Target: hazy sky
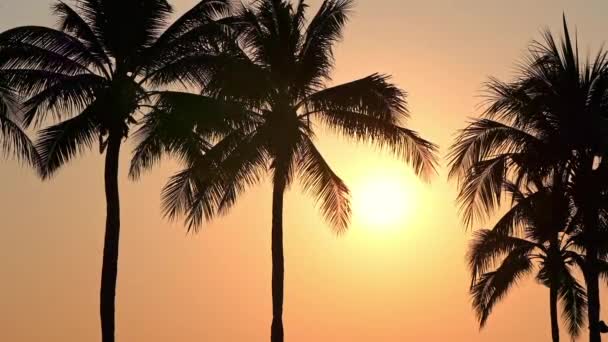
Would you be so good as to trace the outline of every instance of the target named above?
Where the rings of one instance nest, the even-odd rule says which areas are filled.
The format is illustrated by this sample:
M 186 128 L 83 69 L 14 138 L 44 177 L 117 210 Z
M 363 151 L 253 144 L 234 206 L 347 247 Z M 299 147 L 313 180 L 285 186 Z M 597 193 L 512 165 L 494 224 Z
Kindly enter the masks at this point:
M 286 198 L 285 235 L 286 269 L 285 325 L 287 342 L 328 341 L 459 341 L 533 342 L 549 340 L 548 290 L 528 279 L 497 306 L 485 330 L 479 333 L 467 293 L 469 281 L 464 260 L 469 235 L 460 224 L 455 206 L 455 185 L 447 182 L 444 167 L 431 184 L 420 184 L 405 166 L 366 147 L 347 144 L 343 139 L 322 133 L 320 143 L 323 153 L 353 189 L 362 188 L 375 178 L 402 176 L 409 208 L 400 224 L 375 227 L 357 216 L 348 234 L 338 237 L 323 222 L 310 199 L 294 187 Z M 241 342 L 268 341 L 271 316 L 270 283 L 270 227 L 271 193 L 267 183 L 250 191 L 228 216 L 208 225 L 197 235 L 187 235 L 181 222 L 169 223 L 160 216 L 159 192 L 167 177 L 178 168 L 170 160 L 135 184 L 126 179 L 128 148 L 124 150 L 121 172 L 122 233 L 117 304 L 117 333 L 119 341 Z M 488 76 L 508 77 L 530 41 L 539 37 L 539 31 L 546 26 L 559 31 L 562 11 L 578 29 L 582 49 L 593 51 L 608 38 L 606 19 L 608 4 L 605 0 L 515 0 L 509 1 L 479 0 L 439 1 L 359 0 L 343 41 L 337 48 L 336 83 L 378 72 L 392 74 L 399 85 L 408 91 L 412 119 L 409 126 L 441 146 L 443 157 L 456 130 L 464 126 L 467 117 L 477 115 L 481 86 Z M 3 225 L 0 234 L 0 341 L 78 342 L 99 340 L 98 292 L 105 211 L 102 158 L 94 150 L 64 169 L 51 182 L 41 183 L 32 172 L 11 161 L 2 162 L 0 205 Z M 0 30 L 24 24 L 53 25 L 47 0 L 0 0 Z M 172 1 L 180 12 L 193 5 L 194 1 Z

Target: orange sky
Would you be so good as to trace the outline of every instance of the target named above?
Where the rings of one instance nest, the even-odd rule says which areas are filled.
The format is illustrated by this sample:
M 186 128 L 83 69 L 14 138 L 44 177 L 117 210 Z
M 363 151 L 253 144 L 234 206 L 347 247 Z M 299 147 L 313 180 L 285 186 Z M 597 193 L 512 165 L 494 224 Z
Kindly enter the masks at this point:
M 398 225 L 375 227 L 357 219 L 347 234 L 339 237 L 329 231 L 310 199 L 294 188 L 286 197 L 285 247 L 286 257 L 285 339 L 291 342 L 328 341 L 362 342 L 375 341 L 533 342 L 549 340 L 548 291 L 530 279 L 517 288 L 496 308 L 486 329 L 479 333 L 468 296 L 468 279 L 464 259 L 468 237 L 456 213 L 454 184 L 447 183 L 444 167 L 431 184 L 419 184 L 406 166 L 363 146 L 352 146 L 340 138 L 321 133 L 320 145 L 325 156 L 353 189 L 385 173 L 403 175 L 403 184 L 414 207 Z M 270 189 L 267 183 L 250 191 L 228 216 L 205 227 L 199 235 L 187 235 L 181 222 L 169 223 L 160 217 L 159 191 L 176 165 L 169 161 L 137 183 L 128 182 L 125 171 L 129 154 L 124 152 L 121 173 L 122 234 L 118 292 L 117 336 L 119 341 L 241 342 L 268 341 L 271 312 L 270 289 Z M 608 6 L 605 0 L 571 1 L 566 0 L 504 1 L 464 0 L 359 0 L 356 13 L 347 27 L 345 41 L 338 46 L 335 82 L 347 81 L 375 72 L 392 73 L 396 82 L 410 93 L 411 127 L 441 146 L 443 157 L 456 129 L 463 128 L 467 116 L 477 115 L 481 83 L 490 75 L 507 78 L 528 44 L 545 25 L 558 30 L 563 10 L 579 32 L 583 51 L 599 47 L 608 37 L 605 18 Z M 0 205 L 3 225 L 0 234 L 0 341 L 74 342 L 99 340 L 98 291 L 105 209 L 101 157 L 93 151 L 61 171 L 51 182 L 41 183 L 32 172 L 11 161 L 2 162 Z M 1 0 L 0 5 L 0 30 L 22 24 L 52 24 L 46 0 Z M 192 0 L 173 1 L 181 12 L 193 4 Z M 604 296 L 604 317 L 608 317 L 608 297 Z M 562 339 L 568 339 L 562 328 Z

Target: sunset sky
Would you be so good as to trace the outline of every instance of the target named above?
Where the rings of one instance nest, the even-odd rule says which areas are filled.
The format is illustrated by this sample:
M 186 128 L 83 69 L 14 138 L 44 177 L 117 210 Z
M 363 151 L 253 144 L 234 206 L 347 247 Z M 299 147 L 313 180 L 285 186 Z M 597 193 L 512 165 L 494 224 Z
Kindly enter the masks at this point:
M 354 217 L 349 231 L 339 237 L 326 225 L 310 197 L 302 193 L 296 183 L 287 194 L 285 212 L 285 339 L 290 342 L 369 342 L 436 341 L 467 342 L 548 341 L 550 337 L 548 304 L 549 292 L 530 277 L 497 306 L 484 330 L 480 332 L 468 296 L 469 277 L 464 260 L 470 234 L 458 218 L 455 183 L 448 181 L 444 157 L 457 129 L 464 128 L 468 117 L 479 115 L 483 82 L 490 76 L 508 79 L 531 41 L 540 38 L 540 30 L 547 27 L 560 34 L 563 11 L 578 32 L 581 52 L 595 52 L 608 38 L 608 0 L 419 0 L 359 0 L 336 53 L 335 84 L 378 72 L 392 74 L 394 82 L 407 91 L 412 118 L 407 125 L 441 147 L 442 165 L 430 184 L 419 182 L 407 165 L 375 150 L 324 132 L 318 135 L 321 151 L 353 190 Z M 179 165 L 169 160 L 134 184 L 126 177 L 130 148 L 124 148 L 120 173 L 122 230 L 117 296 L 117 340 L 124 342 L 242 342 L 268 341 L 271 316 L 270 249 L 271 188 L 268 182 L 249 191 L 227 216 L 204 226 L 198 234 L 188 234 L 181 221 L 167 222 L 160 214 L 160 189 Z M 99 340 L 98 294 L 105 213 L 102 158 L 95 148 L 43 184 L 32 171 L 11 160 L 2 161 L 0 203 L 0 341 L 82 342 Z M 0 30 L 22 25 L 54 25 L 47 0 L 0 0 Z M 193 0 L 173 0 L 178 15 L 194 4 Z M 311 0 L 311 15 L 320 1 Z M 603 317 L 608 319 L 608 304 L 604 304 Z M 568 340 L 566 329 L 562 329 L 562 340 Z

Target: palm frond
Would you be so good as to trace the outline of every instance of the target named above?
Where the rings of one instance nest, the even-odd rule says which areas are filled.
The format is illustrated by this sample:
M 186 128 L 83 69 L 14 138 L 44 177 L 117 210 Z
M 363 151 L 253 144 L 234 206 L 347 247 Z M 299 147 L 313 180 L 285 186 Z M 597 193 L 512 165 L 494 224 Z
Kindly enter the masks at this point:
M 529 253 L 539 246 L 536 243 L 517 237 L 505 234 L 502 231 L 482 229 L 474 233 L 474 237 L 470 244 L 467 255 L 468 262 L 472 277 L 472 287 L 478 281 L 479 277 L 486 273 L 490 269 L 497 266 L 498 260 L 505 255 L 515 251 L 519 253 Z
M 21 69 L 42 70 L 66 75 L 87 74 L 95 74 L 83 64 L 68 57 L 62 54 L 31 45 L 16 43 L 11 43 L 7 45 L 0 45 L 1 54 L 0 55 L 0 69 Z
M 264 59 L 265 51 L 269 42 L 269 38 L 270 34 L 267 27 L 263 27 L 257 14 L 258 10 L 250 6 L 243 4 L 236 12 L 231 21 L 231 26 L 237 33 L 239 45 L 243 46 L 244 51 L 245 50 L 251 51 L 251 59 L 262 64 L 264 63 Z M 256 4 L 260 4 L 259 0 Z
M 17 123 L 0 114 L 0 130 L 1 134 L 0 139 L 2 149 L 7 156 L 11 156 L 18 160 L 27 162 L 30 165 L 37 167 L 39 160 L 39 156 L 35 148 L 33 143 L 29 137 Z
M 448 155 L 450 169 L 449 178 L 457 178 L 459 187 L 458 199 L 465 224 L 470 225 L 476 220 L 482 219 L 491 214 L 500 203 L 502 195 L 503 185 L 507 179 L 508 171 L 528 167 L 530 163 L 521 163 L 528 155 L 521 150 L 538 150 L 539 140 L 533 135 L 527 132 L 494 120 L 480 119 L 473 122 L 466 128 L 460 132 L 456 142 L 451 148 Z M 525 176 L 527 172 L 519 171 Z M 532 169 L 529 173 L 534 173 Z
M 186 54 L 182 53 L 176 54 L 171 53 L 165 56 L 157 56 L 157 59 L 146 65 L 146 75 L 140 82 L 156 87 L 162 86 L 177 85 L 185 87 L 205 87 L 220 68 L 224 68 L 225 63 L 230 63 L 233 61 L 227 58 L 223 55 L 200 51 L 190 54 Z
M 293 17 L 292 28 L 295 31 L 302 32 L 305 30 L 306 20 L 306 14 L 309 7 L 305 0 L 298 0 L 297 4 L 293 13 Z
M 169 17 L 173 10 L 166 0 L 156 0 L 121 2 L 111 1 L 99 1 L 88 0 L 79 2 L 78 11 L 89 24 L 95 35 L 110 55 L 122 63 L 126 61 L 136 63 L 146 49 L 153 45 L 160 35 L 163 29 L 168 26 Z
M 150 169 L 158 163 L 164 154 L 176 156 L 182 160 L 191 158 L 192 154 L 197 154 L 206 152 L 212 147 L 211 143 L 194 131 L 192 126 L 184 125 L 182 121 L 179 117 L 175 118 L 165 112 L 159 111 L 154 111 L 146 115 L 141 127 L 136 131 L 135 136 L 136 146 L 134 150 L 129 172 L 130 179 L 139 179 L 143 171 Z
M 449 176 L 452 178 L 464 174 L 473 165 L 482 160 L 502 154 L 515 153 L 529 145 L 537 146 L 542 142 L 531 133 L 503 123 L 489 119 L 477 119 L 469 124 L 468 127 L 460 131 L 455 142 L 451 147 L 448 156 L 450 169 Z
M 422 138 L 414 131 L 398 126 L 386 122 L 373 117 L 356 112 L 336 110 L 331 111 L 325 111 L 314 115 L 313 118 L 317 118 L 324 124 L 333 130 L 340 134 L 358 141 L 371 144 L 378 148 L 386 150 L 401 158 L 412 165 L 416 174 L 427 180 L 436 172 L 436 159 L 437 146 Z
M 58 25 L 60 30 L 73 36 L 81 40 L 93 56 L 102 61 L 105 65 L 102 71 L 107 75 L 111 73 L 112 63 L 108 56 L 106 54 L 104 48 L 88 22 L 73 8 L 62 1 L 58 1 L 53 6 L 53 12 L 59 19 Z
M 161 47 L 170 44 L 181 37 L 186 33 L 217 20 L 228 16 L 230 11 L 230 0 L 201 0 L 189 10 L 181 16 L 170 26 L 164 31 L 155 44 L 155 46 Z
M 39 51 L 40 55 L 45 52 L 49 55 L 60 56 L 73 62 L 81 65 L 84 69 L 92 66 L 101 71 L 105 70 L 105 60 L 94 54 L 91 51 L 85 44 L 78 39 L 69 35 L 64 32 L 41 26 L 24 26 L 5 31 L 0 34 L 0 44 L 10 46 L 20 47 L 24 49 L 29 49 L 33 51 Z
M 40 155 L 40 169 L 41 175 L 45 178 L 49 177 L 60 167 L 70 160 L 77 154 L 91 148 L 96 139 L 99 135 L 99 127 L 96 119 L 98 116 L 94 104 L 92 104 L 80 114 L 70 119 L 44 129 L 39 134 L 39 138 L 36 143 L 36 147 Z
M 99 92 L 107 85 L 107 81 L 99 76 L 91 74 L 82 74 L 71 76 L 53 74 L 37 71 L 20 73 L 16 70 L 15 74 L 21 74 L 22 77 L 28 75 L 32 78 L 23 81 L 32 82 L 39 78 L 40 82 L 36 85 L 29 85 L 24 82 L 21 87 L 23 94 L 34 94 L 23 103 L 24 117 L 24 123 L 27 125 L 34 124 L 36 127 L 46 121 L 48 113 L 52 115 L 54 119 L 58 121 L 66 117 L 70 117 L 73 115 L 82 111 L 95 100 Z M 19 83 L 20 80 L 13 78 L 14 83 Z M 25 91 L 27 86 L 30 86 L 29 91 Z
M 247 133 L 257 128 L 261 123 L 261 115 L 254 110 L 250 110 L 246 105 L 239 102 L 215 98 L 207 96 L 183 92 L 169 91 L 155 93 L 157 100 L 156 107 L 166 113 L 174 117 L 184 121 L 183 125 L 189 125 L 200 134 L 204 134 L 207 136 L 222 136 L 234 129 L 241 129 Z
M 509 254 L 495 271 L 484 273 L 475 284 L 471 287 L 471 294 L 473 298 L 473 305 L 480 323 L 480 327 L 484 327 L 495 305 L 508 293 L 509 289 L 523 277 L 531 272 L 533 267 L 526 249 L 516 249 Z
M 351 216 L 350 193 L 345 183 L 334 172 L 314 145 L 309 139 L 305 139 L 301 146 L 298 168 L 304 189 L 314 195 L 320 203 L 321 211 L 328 222 L 335 228 L 338 233 L 342 232 L 347 229 Z
M 157 84 L 159 80 L 166 80 L 171 79 L 157 74 L 167 74 L 172 70 L 181 70 L 177 79 L 187 79 L 191 82 L 181 82 L 187 85 L 203 85 L 208 77 L 205 77 L 214 66 L 223 64 L 214 61 L 221 58 L 220 53 L 223 45 L 234 45 L 230 23 L 230 0 L 202 0 L 174 22 L 171 26 L 167 28 L 151 47 L 147 49 L 144 58 L 139 62 L 138 71 L 143 70 L 145 74 L 145 79 L 149 79 Z
M 341 39 L 344 27 L 348 19 L 354 5 L 354 1 L 350 0 L 324 0 L 316 15 L 312 19 L 306 31 L 301 50 L 298 56 L 298 67 L 296 71 L 297 84 L 299 88 L 318 89 L 322 86 L 323 81 L 330 79 L 330 73 L 334 63 L 333 45 Z
M 396 124 L 400 123 L 408 117 L 406 98 L 406 93 L 393 84 L 389 82 L 390 77 L 385 75 L 374 74 L 367 77 L 351 82 L 322 90 L 308 97 L 304 102 L 306 109 L 313 112 L 350 111 L 376 118 L 387 123 Z
M 180 215 L 190 213 L 193 209 L 193 204 L 195 201 L 195 194 L 197 186 L 193 167 L 190 166 L 172 176 L 162 190 L 162 209 L 164 216 L 173 219 Z M 215 209 L 206 207 L 204 202 L 200 202 L 198 208 L 203 208 L 205 217 L 212 217 L 215 213 Z M 194 221 L 195 223 L 190 224 L 188 229 L 198 229 L 203 218 L 194 217 L 189 221 Z
M 548 116 L 546 112 L 547 104 L 544 96 L 538 93 L 539 84 L 538 80 L 531 78 L 520 80 L 510 83 L 505 83 L 495 78 L 491 78 L 485 85 L 487 95 L 486 98 L 487 107 L 483 114 L 486 119 L 502 122 L 509 126 L 525 132 L 533 132 L 545 134 L 554 130 L 553 124 Z
M 142 126 L 136 133 L 137 146 L 134 152 L 130 170 L 130 178 L 139 178 L 141 171 L 151 168 L 161 157 L 164 152 L 177 157 L 186 162 L 189 154 L 209 150 L 213 142 L 229 134 L 235 129 L 250 131 L 255 128 L 258 120 L 255 113 L 250 112 L 240 104 L 188 93 L 174 92 L 161 92 L 156 95 L 157 101 L 154 109 L 145 116 Z
M 563 269 L 559 290 L 559 295 L 562 307 L 562 316 L 568 327 L 568 330 L 573 339 L 578 337 L 584 325 L 586 315 L 587 299 L 585 289 L 578 282 L 568 269 Z
M 527 195 L 520 192 L 516 185 L 511 183 L 503 184 L 504 190 L 509 193 L 513 204 L 509 210 L 505 214 L 500 217 L 491 230 L 500 234 L 522 236 L 525 227 L 534 224 L 533 219 L 534 215 L 533 210 L 533 205 L 538 201 L 546 198 L 545 193 L 538 191 Z
M 24 161 L 33 166 L 37 167 L 39 156 L 31 140 L 16 121 L 17 118 L 14 113 L 15 102 L 14 95 L 11 91 L 0 86 L 0 146 L 5 155 L 13 157 L 20 161 Z
M 263 130 L 258 131 L 249 138 L 246 144 L 242 144 L 233 150 L 231 153 L 217 168 L 221 171 L 220 178 L 223 184 L 222 196 L 218 204 L 218 213 L 225 214 L 235 204 L 239 196 L 252 186 L 259 183 L 268 170 L 270 158 L 268 151 L 268 136 Z
M 267 100 L 276 92 L 270 73 L 265 68 L 255 63 L 248 57 L 244 51 L 235 50 L 230 52 L 222 62 L 216 64 L 209 80 L 205 88 L 205 92 L 217 97 L 231 99 L 250 104 L 253 107 L 258 108 L 269 101 Z
M 507 172 L 511 156 L 512 155 L 504 154 L 491 159 L 480 161 L 471 167 L 460 183 L 458 197 L 458 202 L 460 202 L 460 209 L 465 225 L 469 226 L 477 220 L 481 221 L 485 218 L 490 216 L 501 203 L 503 191 L 503 185 Z
M 250 186 L 258 182 L 266 169 L 268 161 L 268 156 L 266 148 L 267 138 L 262 131 L 245 134 L 241 131 L 235 131 L 222 140 L 206 152 L 190 156 L 187 169 L 173 177 L 162 192 L 163 212 L 168 218 L 174 218 L 185 213 L 188 228 L 197 230 L 205 219 L 210 220 L 218 214 L 223 213 L 233 205 L 240 193 Z

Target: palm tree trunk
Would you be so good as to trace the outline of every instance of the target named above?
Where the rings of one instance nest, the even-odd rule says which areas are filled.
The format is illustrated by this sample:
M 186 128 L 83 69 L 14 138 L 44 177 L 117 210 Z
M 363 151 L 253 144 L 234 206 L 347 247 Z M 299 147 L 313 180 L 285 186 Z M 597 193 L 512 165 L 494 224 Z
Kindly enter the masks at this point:
M 119 249 L 120 215 L 118 181 L 118 177 L 119 155 L 122 138 L 120 134 L 115 133 L 111 133 L 108 139 L 105 166 L 105 189 L 107 210 L 103 260 L 101 281 L 100 300 L 100 312 L 102 332 L 102 342 L 115 342 L 115 303 L 117 272 Z
M 597 233 L 597 220 L 595 215 L 598 211 L 592 210 L 585 221 L 586 237 L 586 253 L 585 257 L 586 263 L 584 273 L 585 280 L 587 288 L 588 308 L 588 312 L 589 336 L 590 342 L 601 342 L 600 319 L 600 308 L 598 254 L 596 239 Z
M 552 342 L 559 342 L 559 333 L 558 310 L 557 303 L 558 299 L 558 295 L 557 284 L 551 283 L 550 290 L 550 308 L 551 322 Z
M 598 218 L 599 212 L 598 207 L 595 201 L 590 201 L 588 207 L 585 220 L 586 240 L 586 268 L 584 274 L 587 288 L 588 304 L 588 310 L 589 336 L 590 342 L 601 342 L 600 319 L 600 310 L 598 253 L 597 244 Z
M 284 342 L 284 332 L 282 319 L 284 294 L 284 263 L 283 240 L 283 205 L 285 186 L 285 182 L 282 174 L 275 178 L 273 189 L 272 229 L 272 286 L 273 308 L 273 317 L 271 329 L 271 342 Z
M 600 307 L 599 284 L 599 277 L 597 256 L 597 252 L 594 246 L 592 248 L 588 248 L 586 253 L 587 265 L 587 269 L 585 273 L 585 279 L 587 288 L 588 304 L 588 318 L 590 333 L 590 342 L 601 342 L 601 334 L 599 322 L 600 322 Z
M 589 338 L 590 342 L 601 342 L 600 319 L 599 273 L 599 268 L 597 239 L 599 219 L 599 210 L 600 206 L 597 188 L 598 183 L 596 179 L 597 173 L 593 170 L 594 156 L 587 158 L 581 173 L 582 190 L 585 198 L 582 204 L 584 221 L 583 219 L 585 234 L 585 266 L 584 275 L 587 288 L 588 310 Z

